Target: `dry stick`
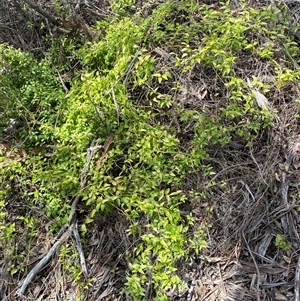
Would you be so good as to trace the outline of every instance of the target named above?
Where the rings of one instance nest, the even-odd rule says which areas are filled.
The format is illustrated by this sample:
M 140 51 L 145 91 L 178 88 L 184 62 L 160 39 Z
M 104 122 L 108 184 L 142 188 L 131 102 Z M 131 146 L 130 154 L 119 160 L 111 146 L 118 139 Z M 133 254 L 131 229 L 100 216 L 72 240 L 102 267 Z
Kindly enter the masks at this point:
M 249 187 L 244 181 L 240 180 L 239 182 L 245 187 L 251 197 L 254 202 L 255 200 L 255 198 Z
M 297 264 L 295 273 L 294 288 L 294 301 L 299 301 L 300 299 L 300 256 L 299 256 Z
M 58 22 L 56 18 L 52 15 L 43 9 L 38 5 L 34 2 L 30 0 L 22 0 L 26 3 L 33 9 L 37 12 L 43 16 L 47 19 L 55 24 L 58 24 Z
M 78 252 L 81 265 L 81 268 L 83 273 L 86 279 L 87 277 L 87 268 L 85 259 L 81 242 L 79 232 L 78 234 L 77 222 L 78 221 L 76 221 L 74 229 L 73 228 L 73 232 L 76 242 L 76 247 Z
M 123 76 L 125 75 L 125 77 L 123 81 L 123 85 L 125 85 L 128 79 L 130 73 L 134 66 L 134 64 L 136 60 L 137 59 L 139 54 L 140 54 L 140 50 L 138 49 L 135 54 L 133 58 L 127 68 Z
M 35 276 L 49 261 L 60 246 L 62 243 L 68 239 L 72 232 L 75 224 L 71 224 L 67 230 L 61 237 L 51 248 L 48 252 L 30 272 L 25 279 L 21 287 L 17 290 L 16 295 L 21 297 L 24 293 L 27 287 L 32 280 Z
M 211 295 L 217 290 L 218 290 L 218 287 L 214 288 L 203 297 L 199 300 L 202 301 L 207 300 L 207 298 Z
M 221 270 L 220 265 L 221 264 L 217 263 L 219 275 L 220 276 L 222 288 L 225 293 L 226 296 L 227 294 L 227 292 L 226 287 L 225 287 L 223 278 Z
M 16 295 L 19 296 L 23 295 L 27 287 L 35 276 L 49 261 L 58 249 L 62 243 L 68 239 L 74 230 L 76 223 L 76 208 L 79 201 L 79 196 L 76 196 L 72 203 L 69 217 L 68 222 L 69 226 L 65 233 L 61 236 L 57 242 L 52 246 L 48 252 L 35 266 L 30 272 L 25 279 L 21 287 L 17 290 Z M 97 145 L 95 138 L 91 144 L 87 151 L 86 160 L 85 164 L 82 171 L 80 179 L 80 189 L 84 188 L 87 180 L 87 173 L 92 159 L 95 154 L 101 146 Z M 83 252 L 79 255 L 82 256 Z M 77 239 L 75 235 L 76 241 Z M 79 259 L 82 260 L 82 258 Z M 80 237 L 79 240 L 80 242 Z
M 295 227 L 292 216 L 291 215 L 291 211 L 293 207 L 292 205 L 289 205 L 288 200 L 288 195 L 289 185 L 286 179 L 286 173 L 282 173 L 282 186 L 280 192 L 280 202 L 282 206 L 284 206 L 286 212 L 282 215 L 281 220 L 281 222 L 285 232 L 289 234 L 293 241 L 294 243 L 294 240 L 297 240 L 297 244 L 299 245 L 299 235 Z
M 96 144 L 96 140 L 94 139 L 91 144 L 87 151 L 86 160 L 85 164 L 82 171 L 80 179 L 80 189 L 83 189 L 85 186 L 87 178 L 87 172 L 90 165 L 91 161 L 95 154 L 102 146 L 100 146 Z M 70 212 L 68 220 L 68 224 L 71 225 L 76 219 L 76 213 L 77 207 L 79 200 L 79 196 L 76 196 L 73 202 L 72 203 Z
M 103 148 L 102 153 L 100 157 L 97 161 L 96 165 L 97 169 L 100 169 L 103 165 L 104 164 L 103 159 L 106 155 L 110 146 L 110 145 L 112 142 L 114 138 L 114 135 L 112 134 L 110 134 L 107 138 L 103 146 Z
M 17 11 L 23 15 L 23 16 L 27 16 L 25 14 L 25 12 L 20 3 L 18 2 L 20 1 L 15 0 L 11 1 L 13 2 L 13 6 L 17 9 Z
M 254 257 L 247 241 L 244 235 L 244 232 L 242 232 L 242 235 L 244 240 L 246 244 L 246 246 L 254 263 L 256 270 L 257 274 L 257 278 L 256 291 L 257 301 L 260 301 L 260 295 L 259 291 L 260 283 L 260 274 L 259 269 L 257 265 L 256 261 Z
M 191 301 L 192 299 L 192 298 L 196 284 L 196 276 L 194 276 L 191 283 L 189 290 L 188 289 L 187 301 Z
M 286 173 L 283 172 L 282 177 L 282 184 L 279 195 L 280 195 L 280 203 L 286 208 L 288 204 L 288 192 L 289 186 L 286 180 Z M 281 218 L 281 220 L 282 226 L 286 234 L 289 230 L 288 224 L 288 220 L 286 214 L 286 212 Z
M 283 49 L 284 47 L 285 52 L 290 60 L 291 60 L 295 68 L 295 69 L 299 69 L 300 68 L 299 64 L 295 61 L 286 47 L 282 42 Z
M 294 288 L 294 292 L 295 298 L 294 296 L 294 301 L 300 301 L 300 256 L 299 256 L 297 264 L 295 273 Z M 282 175 L 282 185 L 280 194 L 281 198 L 281 204 L 287 205 L 288 201 L 287 202 L 288 196 L 288 191 L 289 187 L 287 182 L 286 179 L 286 175 L 284 172 Z M 288 231 L 288 227 L 287 218 L 288 217 L 284 216 L 281 218 L 281 222 L 283 227 L 285 231 Z
M 135 54 L 133 58 L 126 69 L 123 75 L 118 78 L 118 79 L 112 87 L 105 93 L 105 97 L 109 95 L 114 87 L 116 87 L 119 82 L 124 78 L 123 83 L 123 85 L 125 85 L 128 79 L 130 73 L 134 66 L 134 64 L 139 55 L 141 51 L 142 50 L 138 49 Z
M 119 127 L 120 121 L 120 112 L 118 104 L 116 100 L 115 93 L 114 94 L 114 90 L 112 87 L 112 95 L 114 103 L 116 110 L 118 125 Z
M 257 167 L 258 170 L 261 178 L 266 185 L 268 188 L 269 186 L 265 180 L 263 176 L 263 174 L 260 167 L 255 158 L 253 154 L 252 149 L 250 149 L 250 155 L 253 161 Z
M 58 75 L 63 88 L 67 94 L 69 91 L 69 90 L 66 86 L 58 70 L 56 68 L 56 71 Z

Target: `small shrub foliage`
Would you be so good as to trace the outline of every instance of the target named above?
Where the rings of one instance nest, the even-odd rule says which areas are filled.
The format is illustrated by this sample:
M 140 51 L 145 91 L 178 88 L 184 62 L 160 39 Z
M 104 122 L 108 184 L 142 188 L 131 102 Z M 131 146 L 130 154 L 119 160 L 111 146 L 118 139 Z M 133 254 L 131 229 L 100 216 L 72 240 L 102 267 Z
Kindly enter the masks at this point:
M 82 202 L 88 204 L 89 211 L 82 229 L 84 234 L 97 214 L 109 213 L 115 206 L 124 212 L 131 225 L 127 232 L 135 242 L 134 250 L 128 254 L 128 271 L 125 290 L 129 292 L 134 300 L 144 300 L 150 285 L 154 292 L 154 300 L 168 300 L 168 293 L 172 288 L 182 289 L 182 283 L 177 270 L 177 261 L 186 259 L 190 254 L 200 252 L 206 245 L 205 231 L 200 227 L 191 235 L 188 231 L 194 227 L 193 215 L 183 216 L 179 207 L 193 195 L 182 191 L 182 180 L 188 172 L 201 171 L 208 176 L 213 173 L 212 168 L 205 163 L 208 157 L 207 148 L 211 145 L 226 145 L 234 133 L 239 135 L 247 144 L 251 144 L 261 130 L 271 125 L 274 117 L 271 112 L 258 106 L 254 95 L 247 82 L 237 71 L 235 67 L 240 55 L 245 52 L 269 61 L 273 68 L 276 86 L 280 88 L 299 78 L 299 71 L 291 71 L 291 66 L 281 67 L 276 62 L 276 45 L 286 45 L 290 52 L 298 51 L 286 33 L 287 27 L 284 9 L 274 5 L 257 10 L 244 6 L 233 10 L 227 1 L 219 9 L 193 1 L 165 1 L 154 8 L 145 16 L 145 7 L 133 14 L 134 1 L 113 1 L 112 7 L 118 16 L 95 24 L 94 31 L 102 31 L 99 39 L 92 43 L 88 42 L 79 47 L 71 43 L 67 36 L 62 39 L 66 48 L 62 53 L 71 54 L 81 63 L 69 82 L 71 87 L 68 93 L 63 89 L 59 73 L 68 71 L 68 58 L 62 58 L 63 66 L 55 55 L 57 47 L 61 47 L 61 43 L 54 43 L 47 59 L 37 61 L 29 55 L 4 45 L 0 46 L 1 59 L 0 66 L 0 134 L 9 138 L 7 149 L 2 145 L 0 160 L 0 238 L 9 254 L 11 275 L 21 269 L 20 261 L 25 253 L 13 245 L 14 238 L 20 230 L 17 223 L 8 219 L 7 210 L 11 197 L 16 196 L 22 206 L 38 206 L 42 212 L 57 222 L 51 226 L 53 231 L 66 223 L 72 198 L 80 194 Z M 227 92 L 227 100 L 214 115 L 196 110 L 183 108 L 176 100 L 175 94 L 183 88 L 176 74 L 180 74 L 184 77 L 199 67 L 207 68 L 215 73 Z M 86 152 L 93 138 L 103 145 L 110 134 L 114 136 L 106 157 L 95 156 L 88 172 L 88 184 L 83 189 L 79 184 L 79 175 L 85 164 Z M 182 147 L 175 126 L 167 126 L 162 120 L 174 111 L 181 124 L 193 124 L 193 136 L 188 147 Z M 20 216 L 28 237 L 34 236 L 38 216 L 32 212 L 28 215 Z M 162 66 L 154 49 L 170 49 L 172 59 Z M 267 94 L 271 86 L 256 78 L 249 78 L 251 85 Z M 65 260 L 74 280 L 78 281 L 79 271 Z M 60 259 L 71 256 L 72 248 L 62 248 Z M 276 238 L 276 245 L 283 249 L 288 245 Z M 213 97 L 221 101 L 225 97 L 217 92 Z M 135 97 L 139 91 L 142 97 Z

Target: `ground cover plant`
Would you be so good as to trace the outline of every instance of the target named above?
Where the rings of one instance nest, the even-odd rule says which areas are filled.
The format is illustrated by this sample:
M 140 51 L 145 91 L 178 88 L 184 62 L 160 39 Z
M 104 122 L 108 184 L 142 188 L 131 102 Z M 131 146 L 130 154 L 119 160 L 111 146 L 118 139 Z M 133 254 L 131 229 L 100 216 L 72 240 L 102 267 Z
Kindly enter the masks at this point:
M 2 278 L 7 280 L 1 287 L 1 299 L 14 300 L 24 294 L 30 299 L 50 300 L 55 293 L 63 300 L 72 296 L 78 300 L 194 300 L 211 295 L 212 300 L 257 300 L 271 291 L 279 298 L 285 289 L 287 298 L 299 296 L 298 287 L 291 290 L 288 284 L 297 279 L 296 257 L 299 240 L 297 233 L 298 186 L 295 178 L 299 166 L 297 133 L 299 113 L 299 51 L 294 34 L 297 28 L 291 25 L 292 15 L 288 5 L 272 3 L 254 7 L 245 1 L 213 4 L 199 1 L 112 1 L 107 7 L 109 14 L 90 24 L 69 14 L 64 2 L 56 1 L 55 11 L 66 24 L 74 24 L 57 37 L 45 36 L 51 46 L 42 58 L 1 43 L 0 88 L 0 167 L 0 223 Z M 256 275 L 255 285 L 244 275 L 239 285 L 230 281 L 222 287 L 211 280 L 209 270 L 229 277 L 227 268 L 233 266 L 233 257 L 240 260 L 239 269 L 229 270 L 239 281 L 245 271 Z M 52 249 L 51 255 L 32 277 L 30 273 Z M 276 266 L 278 273 L 267 272 Z M 61 284 L 56 286 L 52 278 L 58 279 Z

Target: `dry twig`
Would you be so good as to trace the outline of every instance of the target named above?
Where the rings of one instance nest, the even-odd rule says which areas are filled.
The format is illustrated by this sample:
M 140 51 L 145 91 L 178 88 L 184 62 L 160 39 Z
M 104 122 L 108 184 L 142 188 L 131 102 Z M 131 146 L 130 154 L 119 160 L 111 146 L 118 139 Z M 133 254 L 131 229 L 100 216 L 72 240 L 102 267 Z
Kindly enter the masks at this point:
M 256 270 L 257 274 L 257 278 L 256 291 L 257 301 L 260 301 L 260 294 L 259 290 L 260 284 L 260 272 L 255 259 L 250 248 L 248 243 L 243 232 L 242 231 L 242 235 L 246 245 L 248 251 L 254 263 Z
M 193 277 L 192 282 L 188 291 L 187 300 L 187 301 L 191 301 L 192 299 L 193 293 L 195 288 L 196 282 L 196 277 Z
M 79 235 L 76 227 L 77 221 L 76 212 L 79 199 L 77 195 L 72 203 L 68 221 L 69 226 L 67 229 L 57 241 L 50 249 L 47 253 L 35 266 L 30 272 L 27 276 L 22 284 L 15 294 L 18 296 L 22 296 L 24 293 L 27 287 L 39 271 L 46 265 L 56 252 L 62 243 L 66 241 L 70 237 L 72 233 L 75 235 L 76 243 L 80 258 L 81 263 L 83 270 L 84 275 L 87 275 L 87 270 L 83 253 Z M 85 164 L 81 173 L 80 182 L 80 187 L 82 190 L 85 186 L 87 181 L 87 175 L 90 164 L 96 152 L 102 147 L 97 144 L 95 138 L 91 144 L 87 151 L 86 160 Z
M 39 271 L 46 265 L 56 252 L 62 243 L 64 242 L 68 239 L 72 232 L 75 224 L 71 224 L 67 230 L 60 238 L 50 249 L 46 255 L 40 260 L 30 272 L 25 279 L 23 283 L 16 293 L 17 296 L 22 296 L 24 293 L 27 287 Z
M 297 262 L 297 264 L 295 273 L 294 288 L 294 301 L 300 301 L 300 255 Z
M 117 103 L 113 87 L 112 90 L 112 96 L 116 110 L 117 120 L 119 126 L 120 123 L 120 112 L 118 103 Z
M 286 180 L 286 175 L 284 172 L 282 175 L 282 185 L 280 191 L 280 203 L 286 207 L 288 203 L 288 192 L 289 186 Z M 282 226 L 286 234 L 287 232 L 288 234 L 288 222 L 286 214 L 284 214 L 281 218 L 281 220 Z
M 76 241 L 76 247 L 79 255 L 81 266 L 82 271 L 85 277 L 87 278 L 87 268 L 86 263 L 82 246 L 79 233 L 78 234 L 77 222 L 77 220 L 73 229 L 73 233 Z
M 57 24 L 58 22 L 56 18 L 34 2 L 30 0 L 22 0 L 26 3 L 33 9 L 41 15 L 43 16 L 50 21 L 54 23 L 52 24 Z

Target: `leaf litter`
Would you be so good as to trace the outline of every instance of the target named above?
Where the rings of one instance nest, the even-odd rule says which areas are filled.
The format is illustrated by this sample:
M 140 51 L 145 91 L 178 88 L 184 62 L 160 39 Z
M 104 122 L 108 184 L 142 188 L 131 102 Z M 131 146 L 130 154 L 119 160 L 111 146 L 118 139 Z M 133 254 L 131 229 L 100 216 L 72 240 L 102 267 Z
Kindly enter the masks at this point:
M 170 300 L 210 300 L 214 301 L 249 300 L 300 300 L 299 284 L 300 280 L 299 239 L 299 166 L 300 125 L 297 119 L 300 109 L 295 100 L 300 99 L 300 84 L 295 82 L 280 90 L 274 88 L 266 96 L 261 92 L 249 86 L 259 106 L 277 116 L 271 129 L 263 130 L 251 146 L 244 145 L 242 141 L 234 141 L 224 146 L 211 145 L 208 151 L 210 155 L 209 163 L 215 168 L 214 180 L 225 185 L 206 188 L 211 179 L 205 178 L 201 172 L 188 175 L 184 181 L 183 190 L 206 191 L 207 198 L 204 200 L 200 197 L 182 206 L 182 212 L 191 213 L 199 226 L 206 225 L 207 231 L 208 246 L 200 255 L 192 254 L 189 259 L 178 263 L 178 273 L 189 288 L 180 291 L 173 291 L 169 293 Z M 123 287 L 127 268 L 125 258 L 126 252 L 132 248 L 133 243 L 126 234 L 128 225 L 123 213 L 116 211 L 112 215 L 97 217 L 88 233 L 85 252 L 89 275 L 93 280 L 93 285 L 85 290 L 86 300 L 120 300 L 119 294 Z M 211 72 L 207 72 L 199 79 L 195 67 L 188 78 L 178 75 L 183 87 L 178 99 L 182 106 L 213 113 L 223 104 L 208 98 L 216 87 L 221 90 L 225 88 Z M 76 288 L 70 280 L 60 273 L 61 267 L 59 261 L 55 266 L 47 265 L 40 278 L 34 281 L 29 289 L 28 300 L 58 300 L 57 295 L 64 296 L 65 300 L 73 300 L 76 295 Z M 236 66 L 236 70 L 241 73 L 246 82 L 253 74 L 270 78 L 267 63 L 263 63 L 258 59 L 244 55 Z M 1 254 L 1 300 L 16 300 L 13 293 L 17 275 L 12 280 L 6 273 L 6 259 Z M 289 250 L 284 251 L 275 246 L 275 237 L 278 233 L 293 245 Z M 39 236 L 34 243 L 41 248 L 49 242 L 42 223 Z M 170 51 L 162 48 L 154 50 L 163 62 L 171 58 Z M 14 214 L 18 216 L 17 200 L 11 200 L 9 220 L 14 221 Z M 181 139 L 182 147 L 187 146 L 189 142 L 187 138 L 192 124 L 180 130 L 186 135 Z M 270 1 L 248 1 L 252 6 L 269 5 Z M 289 1 L 292 16 L 298 17 L 297 7 L 293 2 Z M 38 249 L 32 249 L 32 258 L 41 256 Z M 20 243 L 20 238 L 15 237 L 16 243 Z M 125 300 L 131 300 L 129 296 Z

